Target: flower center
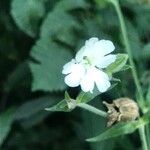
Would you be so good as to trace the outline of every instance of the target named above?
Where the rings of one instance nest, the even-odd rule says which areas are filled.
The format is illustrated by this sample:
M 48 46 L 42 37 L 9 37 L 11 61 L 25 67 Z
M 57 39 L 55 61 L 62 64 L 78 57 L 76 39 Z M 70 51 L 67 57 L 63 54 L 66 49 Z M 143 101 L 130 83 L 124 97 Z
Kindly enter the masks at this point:
M 83 59 L 84 60 L 87 62 L 85 64 L 93 65 L 92 64 L 90 60 L 87 56 L 84 56 Z

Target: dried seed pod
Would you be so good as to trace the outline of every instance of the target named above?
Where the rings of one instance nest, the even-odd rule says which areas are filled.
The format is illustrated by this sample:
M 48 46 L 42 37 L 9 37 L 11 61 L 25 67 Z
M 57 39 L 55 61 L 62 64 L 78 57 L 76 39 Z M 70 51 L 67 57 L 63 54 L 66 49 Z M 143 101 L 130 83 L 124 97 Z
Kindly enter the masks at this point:
M 117 121 L 119 114 L 116 109 L 115 110 L 114 104 L 110 104 L 104 101 L 103 104 L 105 104 L 106 108 L 107 106 L 108 112 L 107 111 L 108 115 L 108 118 L 107 127 L 109 127 Z
M 134 100 L 127 98 L 120 98 L 112 101 L 114 102 L 111 104 L 106 103 L 108 102 L 103 102 L 108 109 L 108 121 L 107 126 L 110 126 L 116 122 L 125 121 L 131 121 L 136 119 L 139 115 L 139 109 L 137 104 Z

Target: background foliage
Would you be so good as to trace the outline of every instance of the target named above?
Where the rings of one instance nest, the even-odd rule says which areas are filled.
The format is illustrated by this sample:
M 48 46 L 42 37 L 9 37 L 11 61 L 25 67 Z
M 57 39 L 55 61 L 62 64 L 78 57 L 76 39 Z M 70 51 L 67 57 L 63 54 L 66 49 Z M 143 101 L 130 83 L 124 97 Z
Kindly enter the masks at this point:
M 64 92 L 67 88 L 63 81 L 63 77 L 61 73 L 62 66 L 73 57 L 76 51 L 83 45 L 85 40 L 93 36 L 99 37 L 101 39 L 108 39 L 113 41 L 116 47 L 116 53 L 124 53 L 124 48 L 122 41 L 118 19 L 115 10 L 111 4 L 104 0 L 15 0 L 0 0 L 0 69 L 1 67 L 0 80 L 0 145 L 2 150 L 38 150 L 42 149 L 45 150 L 49 149 L 54 150 L 100 150 L 98 149 L 116 150 L 137 149 L 141 147 L 137 132 L 131 135 L 116 138 L 98 143 L 86 143 L 85 139 L 96 135 L 104 130 L 106 126 L 106 120 L 98 117 L 93 114 L 77 109 L 70 113 L 63 113 L 59 112 L 55 113 L 45 111 L 44 108 L 53 105 L 62 100 L 64 96 Z M 144 0 L 133 1 L 127 0 L 120 0 L 121 7 L 124 14 L 133 55 L 137 66 L 146 99 L 150 103 L 150 22 L 150 0 Z M 122 82 L 106 94 L 96 97 L 91 103 L 97 107 L 104 109 L 102 105 L 103 100 L 109 101 L 122 96 L 128 96 L 134 98 L 133 94 L 135 90 L 130 69 L 129 71 L 114 74 L 116 78 L 118 75 Z M 78 88 L 67 89 L 72 97 L 76 97 L 79 91 Z

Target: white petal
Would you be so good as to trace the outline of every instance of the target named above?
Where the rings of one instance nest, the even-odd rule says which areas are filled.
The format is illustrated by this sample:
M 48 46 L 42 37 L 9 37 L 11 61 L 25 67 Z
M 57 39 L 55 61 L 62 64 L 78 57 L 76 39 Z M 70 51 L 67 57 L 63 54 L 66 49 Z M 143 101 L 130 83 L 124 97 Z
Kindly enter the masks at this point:
M 82 62 L 83 61 L 83 57 L 88 55 L 87 54 L 85 47 L 84 45 L 76 54 L 75 58 L 77 62 Z
M 92 92 L 94 88 L 94 80 L 92 76 L 92 70 L 90 69 L 88 69 L 87 72 L 84 77 L 81 81 L 80 86 L 81 84 L 81 89 L 85 92 L 91 91 L 89 92 L 93 93 Z
M 99 56 L 103 56 L 108 54 L 112 52 L 112 50 L 113 52 L 115 48 L 112 42 L 108 40 L 101 40 L 95 43 L 93 48 L 95 52 L 96 55 Z
M 92 67 L 92 76 L 94 79 L 95 80 L 100 78 L 103 79 L 109 80 L 109 79 L 108 75 L 104 72 L 94 67 Z
M 77 64 L 75 64 L 75 59 L 72 59 L 70 62 L 66 63 L 63 67 L 62 74 L 67 74 L 71 73 L 73 68 L 75 67 L 73 66 Z
M 98 61 L 96 66 L 100 68 L 105 68 L 112 63 L 115 62 L 116 58 L 116 55 L 110 55 L 112 54 L 105 56 L 99 59 L 99 61 Z
M 110 80 L 100 79 L 96 81 L 96 85 L 98 89 L 101 93 L 108 91 L 107 90 L 111 85 L 109 81 Z
M 77 77 L 76 74 L 72 74 L 72 73 L 68 75 L 65 77 L 65 82 L 68 86 L 72 87 L 76 87 L 79 86 L 81 79 L 78 75 Z
M 108 75 L 102 71 L 96 68 L 94 69 L 93 70 L 93 77 L 97 87 L 100 92 L 104 92 L 109 88 L 111 84 L 110 84 Z
M 68 86 L 73 87 L 75 87 L 79 85 L 81 81 L 81 80 L 83 77 L 85 73 L 85 69 L 83 65 L 81 64 L 75 64 L 73 67 L 72 72 L 68 75 L 65 77 L 65 82 Z
M 85 45 L 88 46 L 93 46 L 97 41 L 98 43 L 98 38 L 94 37 L 93 37 L 88 40 L 86 40 Z
M 98 42 L 98 38 L 94 37 L 93 37 L 88 40 L 86 40 L 85 44 L 77 53 L 75 59 L 79 62 L 81 62 L 82 61 L 84 56 L 90 57 L 88 56 L 93 57 L 92 55 L 94 54 L 94 50 L 93 47 L 96 42 Z
M 82 47 L 77 53 L 75 59 L 79 62 L 81 62 L 83 60 L 84 56 L 87 56 L 89 60 L 90 60 L 93 65 L 95 65 L 98 61 L 99 59 L 105 55 L 106 55 L 114 50 L 115 48 L 112 42 L 108 40 L 102 40 L 98 41 L 98 38 L 93 38 L 89 39 L 87 42 L 86 40 L 85 46 Z

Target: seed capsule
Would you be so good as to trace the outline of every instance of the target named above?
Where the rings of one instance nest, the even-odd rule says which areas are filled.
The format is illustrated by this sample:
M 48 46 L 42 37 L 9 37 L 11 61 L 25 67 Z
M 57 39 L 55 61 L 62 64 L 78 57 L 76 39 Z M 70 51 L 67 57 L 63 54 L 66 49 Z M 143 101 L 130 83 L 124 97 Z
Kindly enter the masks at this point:
M 137 104 L 134 100 L 127 98 L 120 98 L 112 101 L 114 102 L 111 104 L 108 103 L 104 101 L 103 103 L 103 105 L 104 103 L 108 110 L 108 119 L 107 126 L 109 127 L 116 122 L 125 121 L 131 121 L 137 119 L 139 116 L 139 109 Z

